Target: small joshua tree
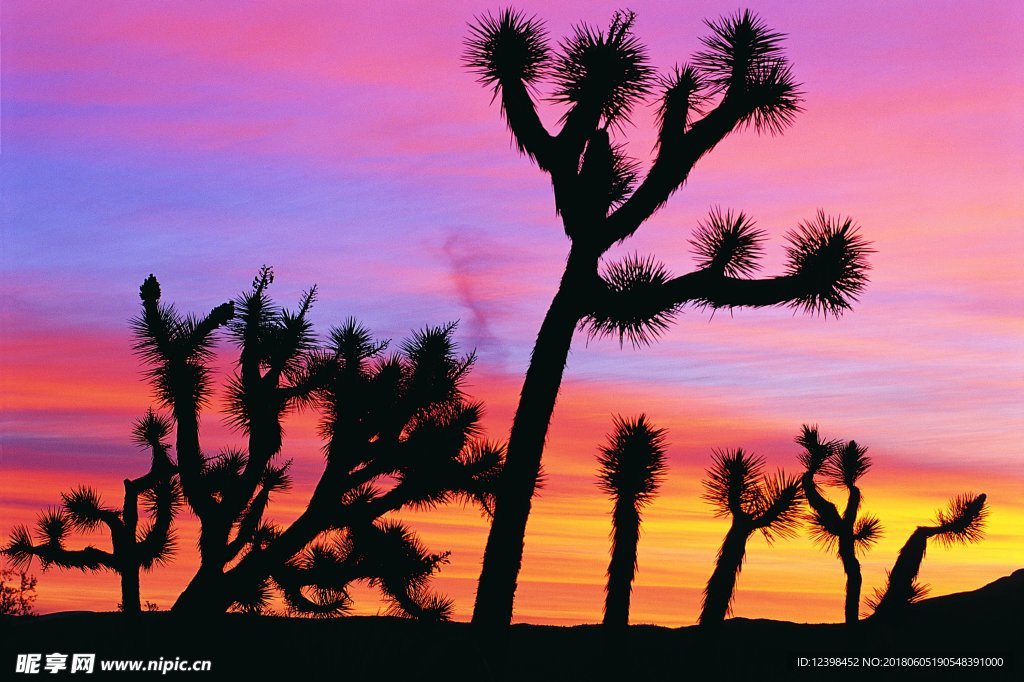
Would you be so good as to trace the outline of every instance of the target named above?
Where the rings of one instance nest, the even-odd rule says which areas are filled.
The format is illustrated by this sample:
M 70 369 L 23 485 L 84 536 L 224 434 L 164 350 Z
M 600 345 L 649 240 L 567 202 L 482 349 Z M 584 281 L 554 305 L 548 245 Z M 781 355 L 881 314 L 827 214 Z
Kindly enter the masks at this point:
M 871 461 L 865 449 L 852 440 L 844 444 L 839 441 L 822 442 L 816 427 L 805 426 L 795 441 L 804 448 L 800 456 L 805 471 L 801 478 L 802 489 L 811 509 L 809 516 L 812 536 L 827 552 L 835 551 L 841 560 L 847 579 L 844 611 L 846 623 L 856 623 L 858 619 L 862 577 L 857 551 L 867 549 L 881 537 L 881 525 L 876 517 L 869 515 L 858 517 L 862 497 L 857 481 L 870 469 Z M 830 485 L 846 488 L 848 493 L 847 503 L 843 513 L 819 491 L 814 476 L 821 474 Z
M 375 585 L 406 616 L 447 618 L 451 603 L 427 591 L 428 578 L 446 561 L 447 554 L 429 554 L 410 530 L 389 516 L 405 507 L 431 507 L 457 500 L 477 502 L 489 514 L 493 485 L 503 461 L 504 447 L 479 439 L 482 405 L 467 398 L 461 387 L 474 362 L 474 355 L 459 355 L 453 338 L 455 325 L 424 329 L 388 355 L 388 343 L 375 341 L 369 331 L 353 320 L 331 330 L 326 345 L 316 341 L 308 315 L 316 295 L 315 287 L 303 295 L 296 311 L 281 309 L 267 295 L 274 273 L 264 266 L 246 293 L 203 318 L 184 316 L 161 302 L 160 286 L 152 275 L 139 288 L 144 310 L 134 323 L 137 345 L 159 399 L 175 413 L 176 445 L 184 497 L 200 521 L 200 568 L 171 609 L 181 612 L 216 613 L 230 608 L 262 611 L 277 588 L 293 611 L 322 615 L 342 614 L 351 607 L 347 586 L 358 580 Z M 282 460 L 284 417 L 303 406 L 320 413 L 325 465 L 304 511 L 287 527 L 266 518 L 272 496 L 289 488 L 289 460 Z M 227 383 L 226 413 L 246 439 L 246 445 L 207 457 L 200 446 L 199 417 L 212 388 L 208 361 L 216 340 L 215 331 L 224 325 L 239 351 L 237 370 Z
M 553 51 L 541 21 L 510 9 L 478 19 L 466 44 L 465 63 L 494 94 L 517 148 L 551 177 L 555 208 L 570 244 L 565 271 L 538 333 L 510 434 L 507 458 L 485 552 L 473 620 L 479 624 L 502 627 L 510 623 L 528 516 L 541 467 L 542 452 L 574 332 L 583 325 L 594 334 L 615 336 L 639 346 L 653 341 L 685 305 L 716 308 L 783 306 L 838 316 L 850 308 L 867 281 L 866 244 L 851 219 L 819 214 L 790 233 L 786 273 L 772 278 L 755 279 L 765 235 L 745 213 L 715 210 L 695 231 L 693 241 L 699 264 L 695 271 L 674 278 L 656 259 L 632 256 L 619 263 L 601 263 L 608 249 L 632 236 L 685 183 L 696 163 L 733 131 L 747 127 L 772 134 L 781 133 L 801 110 L 801 93 L 783 51 L 783 36 L 748 11 L 707 23 L 711 33 L 691 61 L 658 78 L 643 44 L 633 33 L 635 14 L 616 11 L 607 30 L 581 25 Z M 620 141 L 635 107 L 652 95 L 658 100 L 657 143 L 651 167 L 641 179 L 639 164 L 628 158 Z M 544 84 L 551 86 L 554 105 L 564 107 L 558 133 L 548 132 L 537 110 L 536 93 Z
M 876 618 L 888 618 L 897 614 L 908 605 L 921 599 L 927 592 L 927 588 L 916 580 L 926 552 L 928 540 L 935 537 L 945 546 L 974 543 L 983 539 L 985 522 L 989 510 L 986 503 L 986 495 L 968 493 L 951 499 L 946 509 L 938 510 L 934 526 L 919 526 L 910 536 L 900 551 L 893 567 L 887 574 L 887 585 L 884 590 L 876 589 L 875 594 L 868 602 Z
M 799 480 L 780 471 L 773 475 L 764 475 L 765 460 L 738 449 L 732 452 L 715 451 L 712 464 L 704 481 L 704 499 L 714 506 L 716 517 L 731 517 L 731 524 L 718 555 L 714 571 L 705 589 L 699 623 L 705 625 L 722 622 L 730 609 L 736 581 L 744 559 L 747 540 L 752 533 L 759 530 L 770 544 L 776 538 L 786 538 L 794 536 L 800 521 L 801 486 Z
M 176 478 L 177 467 L 169 456 L 169 445 L 165 440 L 171 429 L 171 420 L 150 410 L 134 424 L 133 439 L 136 444 L 149 449 L 151 454 L 151 469 L 140 478 L 124 480 L 124 501 L 121 509 L 105 506 L 97 492 L 86 485 L 62 495 L 62 506 L 41 513 L 34 534 L 25 526 L 16 527 L 4 552 L 11 557 L 16 565 L 28 565 L 33 557 L 38 557 L 45 571 L 49 566 L 87 571 L 110 570 L 119 574 L 121 583 L 121 607 L 125 613 L 141 613 L 139 570 L 148 570 L 169 560 L 174 551 L 173 519 L 181 503 L 181 494 Z M 72 531 L 90 531 L 105 525 L 110 534 L 111 552 L 88 546 L 82 549 L 68 549 L 64 543 Z M 140 527 L 139 502 L 151 520 Z
M 604 621 L 605 626 L 624 626 L 628 624 L 631 589 L 637 566 L 637 548 L 640 534 L 641 510 L 653 499 L 664 476 L 665 468 L 666 430 L 653 427 L 644 414 L 633 420 L 614 418 L 615 430 L 601 448 L 599 458 L 599 487 L 613 500 L 611 560 L 608 567 Z

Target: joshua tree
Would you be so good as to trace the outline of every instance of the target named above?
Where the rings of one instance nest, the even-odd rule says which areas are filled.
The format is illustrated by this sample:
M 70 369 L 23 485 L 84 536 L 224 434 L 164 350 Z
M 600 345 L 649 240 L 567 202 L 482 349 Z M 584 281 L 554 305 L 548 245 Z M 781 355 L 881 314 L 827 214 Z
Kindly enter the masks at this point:
M 637 549 L 640 533 L 641 509 L 650 503 L 662 481 L 665 470 L 666 431 L 650 424 L 642 413 L 635 421 L 615 417 L 615 431 L 608 436 L 607 444 L 601 447 L 598 459 L 600 467 L 598 485 L 614 502 L 612 517 L 612 545 L 603 623 L 607 626 L 624 626 L 628 624 L 631 589 L 637 566 Z
M 705 491 L 702 497 L 715 507 L 715 517 L 731 517 L 731 524 L 718 555 L 714 571 L 705 589 L 699 623 L 705 625 L 723 621 L 730 608 L 736 580 L 743 563 L 747 538 L 758 529 L 770 544 L 776 537 L 785 538 L 794 536 L 800 520 L 801 485 L 798 478 L 785 475 L 781 470 L 773 475 L 764 475 L 765 460 L 738 449 L 732 452 L 715 451 L 712 465 L 703 484 Z
M 151 452 L 151 469 L 140 478 L 124 480 L 124 501 L 121 509 L 105 506 L 97 492 L 86 485 L 62 495 L 62 506 L 41 513 L 34 535 L 26 526 L 16 527 L 4 552 L 11 557 L 16 565 L 27 565 L 37 556 L 45 569 L 52 565 L 64 569 L 77 569 L 85 571 L 110 570 L 120 574 L 122 607 L 126 613 L 141 613 L 139 572 L 169 561 L 174 549 L 174 538 L 171 524 L 182 500 L 176 477 L 176 466 L 169 457 L 169 445 L 165 440 L 171 429 L 171 421 L 150 409 L 133 427 L 133 441 Z M 64 544 L 70 531 L 90 531 L 102 525 L 108 528 L 111 540 L 111 552 L 90 546 L 80 549 L 68 549 Z M 139 528 L 140 498 L 151 521 Z
M 944 546 L 979 542 L 984 534 L 984 526 L 988 512 L 985 494 L 975 495 L 968 493 L 951 499 L 946 509 L 937 511 L 935 526 L 919 526 L 910 536 L 900 551 L 893 567 L 887 574 L 886 590 L 876 589 L 874 596 L 868 600 L 868 605 L 873 608 L 875 617 L 886 618 L 896 614 L 909 604 L 915 602 L 925 595 L 927 588 L 918 583 L 917 578 L 926 551 L 928 539 L 937 537 Z
M 809 517 L 812 536 L 827 552 L 835 551 L 841 560 L 847 579 L 844 613 L 846 623 L 857 623 L 862 580 L 860 564 L 857 558 L 857 549 L 866 550 L 881 537 L 881 525 L 876 517 L 869 515 L 858 518 L 862 495 L 856 483 L 870 468 L 871 462 L 866 449 L 853 441 L 844 444 L 839 441 L 821 442 L 816 427 L 805 426 L 795 441 L 805 449 L 800 457 L 805 469 L 801 479 L 802 489 L 811 509 Z M 817 487 L 815 477 L 819 472 L 823 474 L 826 481 L 833 486 L 846 488 L 848 492 L 847 503 L 842 515 L 834 504 L 824 497 Z
M 550 49 L 543 23 L 518 12 L 507 10 L 480 18 L 467 41 L 465 63 L 495 95 L 517 148 L 552 178 L 555 207 L 570 243 L 565 271 L 538 333 L 510 434 L 507 462 L 500 485 L 477 594 L 473 622 L 502 626 L 510 622 L 526 524 L 541 465 L 541 455 L 574 331 L 581 325 L 595 335 L 612 335 L 638 346 L 653 342 L 684 305 L 716 308 L 786 306 L 838 316 L 849 308 L 866 283 L 866 246 L 852 220 L 821 213 L 789 234 L 788 263 L 783 275 L 754 280 L 765 235 L 745 213 L 717 209 L 695 230 L 693 242 L 699 265 L 696 271 L 675 278 L 655 259 L 635 256 L 601 266 L 607 249 L 629 237 L 683 185 L 697 161 L 734 130 L 751 127 L 760 132 L 781 133 L 800 111 L 801 93 L 782 50 L 783 37 L 748 11 L 708 23 L 711 33 L 691 62 L 659 78 L 649 63 L 645 46 L 633 35 L 634 13 L 616 12 L 607 31 L 581 24 L 556 50 Z M 627 157 L 617 137 L 625 130 L 634 107 L 651 94 L 659 101 L 657 146 L 651 166 L 639 183 L 639 165 Z M 564 107 L 560 130 L 552 135 L 542 123 L 533 94 L 544 84 L 551 85 L 553 102 Z
M 352 320 L 331 331 L 328 345 L 318 347 L 307 315 L 315 299 L 315 288 L 304 294 L 295 313 L 276 307 L 266 294 L 274 275 L 266 266 L 256 277 L 251 290 L 197 322 L 160 303 L 160 287 L 152 275 L 142 286 L 143 314 L 134 322 L 139 348 L 159 398 L 175 412 L 177 448 L 184 497 L 201 522 L 199 570 L 173 607 L 177 611 L 219 612 L 232 607 L 260 611 L 277 585 L 293 609 L 325 615 L 343 612 L 350 606 L 345 586 L 357 579 L 376 585 L 407 615 L 445 617 L 450 606 L 427 592 L 426 581 L 445 560 L 445 554 L 429 554 L 407 528 L 381 517 L 408 506 L 428 507 L 459 499 L 475 501 L 489 512 L 491 488 L 503 461 L 503 447 L 478 440 L 481 405 L 468 399 L 460 388 L 474 361 L 474 355 L 458 356 L 453 339 L 454 325 L 426 329 L 386 356 L 387 342 L 375 342 L 368 331 Z M 289 487 L 288 461 L 281 462 L 283 416 L 304 405 L 320 410 L 326 463 L 304 512 L 287 527 L 278 527 L 265 517 L 272 495 Z M 213 457 L 203 456 L 198 432 L 199 414 L 210 391 L 208 360 L 215 328 L 225 324 L 239 352 L 238 370 L 228 382 L 227 414 L 248 440 L 245 449 L 228 449 Z

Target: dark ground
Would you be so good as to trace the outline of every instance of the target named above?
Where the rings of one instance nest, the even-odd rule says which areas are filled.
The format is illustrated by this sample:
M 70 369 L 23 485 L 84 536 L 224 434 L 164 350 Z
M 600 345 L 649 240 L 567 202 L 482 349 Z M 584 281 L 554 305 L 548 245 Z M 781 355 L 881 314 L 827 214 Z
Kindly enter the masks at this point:
M 105 659 L 210 659 L 212 672 L 170 673 L 168 677 L 214 680 L 247 679 L 428 680 L 432 682 L 463 680 L 690 680 L 893 679 L 1024 679 L 1024 569 L 977 590 L 930 599 L 913 606 L 902 620 L 885 624 L 868 621 L 851 630 L 843 625 L 810 625 L 768 620 L 730 619 L 716 630 L 694 627 L 673 629 L 635 625 L 625 631 L 609 632 L 598 626 L 565 627 L 517 625 L 509 630 L 507 664 L 504 679 L 485 654 L 488 642 L 467 623 L 429 623 L 382 617 L 353 617 L 330 620 L 307 620 L 234 614 L 198 621 L 166 613 L 147 613 L 133 620 L 117 613 L 70 612 L 37 617 L 0 619 L 0 679 L 95 679 L 103 676 L 98 663 Z M 97 653 L 96 673 L 15 674 L 18 653 L 54 653 Z M 1002 657 L 1003 668 L 952 667 L 891 668 L 903 658 L 912 657 Z M 824 669 L 814 666 L 815 657 L 853 657 L 860 666 Z M 104 679 L 158 679 L 161 673 L 109 673 Z M 878 660 L 873 668 L 865 658 Z

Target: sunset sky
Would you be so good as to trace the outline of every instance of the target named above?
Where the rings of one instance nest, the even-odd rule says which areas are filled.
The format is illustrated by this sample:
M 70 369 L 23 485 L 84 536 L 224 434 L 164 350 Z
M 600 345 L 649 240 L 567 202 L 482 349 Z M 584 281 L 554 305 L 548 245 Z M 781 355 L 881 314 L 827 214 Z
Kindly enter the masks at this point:
M 555 213 L 548 179 L 512 148 L 497 105 L 459 62 L 468 21 L 503 6 L 484 2 L 278 3 L 52 2 L 7 0 L 2 13 L 0 325 L 0 540 L 75 485 L 89 483 L 117 504 L 122 478 L 144 473 L 147 459 L 128 442 L 131 423 L 154 401 L 133 355 L 127 320 L 138 311 L 138 285 L 152 272 L 181 310 L 203 312 L 245 290 L 262 263 L 275 266 L 274 298 L 291 306 L 312 283 L 321 291 L 313 316 L 321 334 L 352 314 L 382 337 L 399 339 L 422 326 L 459 319 L 458 341 L 480 355 L 468 392 L 486 402 L 488 436 L 506 439 L 534 336 L 559 279 L 568 244 Z M 863 481 L 866 510 L 881 517 L 886 537 L 863 559 L 866 595 L 881 584 L 906 536 L 957 493 L 987 492 L 992 510 L 984 542 L 969 547 L 930 547 L 920 576 L 936 594 L 973 589 L 1024 566 L 1024 404 L 1024 296 L 1021 292 L 1024 207 L 1024 3 L 1006 2 L 749 2 L 768 25 L 789 35 L 786 50 L 806 94 L 805 111 L 780 138 L 738 131 L 699 163 L 682 192 L 609 257 L 655 254 L 676 274 L 691 270 L 690 232 L 712 206 L 746 211 L 771 235 L 763 274 L 781 272 L 785 233 L 820 210 L 853 217 L 873 246 L 871 283 L 853 311 L 837 321 L 780 310 L 686 311 L 658 344 L 639 350 L 577 335 L 543 459 L 547 476 L 528 526 L 515 621 L 562 624 L 600 621 L 612 506 L 596 485 L 596 452 L 616 415 L 646 414 L 669 432 L 669 477 L 645 515 L 631 621 L 691 625 L 726 526 L 700 498 L 700 481 L 714 448 L 744 447 L 795 473 L 800 424 L 867 445 L 875 465 Z M 753 536 L 734 602 L 734 615 L 818 622 L 842 619 L 843 569 L 804 533 L 770 547 Z M 435 586 L 456 599 L 456 618 L 469 618 L 487 525 L 477 510 L 451 508 L 405 515 L 433 549 L 454 552 Z M 664 72 L 697 51 L 706 20 L 736 11 L 734 2 L 629 2 L 654 65 Z M 113 609 L 119 598 L 117 576 L 40 571 L 38 610 Z M 286 521 L 299 512 L 322 464 L 313 413 L 289 421 L 284 455 L 295 459 L 296 490 L 272 506 L 271 517 Z M 194 522 L 184 515 L 177 562 L 143 578 L 142 598 L 167 609 L 196 567 Z M 515 6 L 544 19 L 553 38 L 563 38 L 579 21 L 605 26 L 618 3 L 528 1 Z M 654 140 L 654 105 L 641 107 L 618 139 L 646 162 Z M 202 421 L 206 450 L 242 442 L 213 410 Z M 383 608 L 372 594 L 360 592 L 360 613 Z M 562 110 L 546 105 L 544 119 L 554 126 Z M 231 369 L 230 347 L 222 343 L 221 370 Z

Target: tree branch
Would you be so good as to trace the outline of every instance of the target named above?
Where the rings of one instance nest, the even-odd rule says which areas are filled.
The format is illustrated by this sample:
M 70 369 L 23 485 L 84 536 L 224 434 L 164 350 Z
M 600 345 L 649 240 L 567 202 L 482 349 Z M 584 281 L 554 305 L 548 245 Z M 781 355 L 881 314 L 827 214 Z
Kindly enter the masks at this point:
M 801 481 L 805 497 L 810 505 L 818 514 L 820 519 L 829 532 L 838 537 L 842 533 L 843 523 L 836 506 L 822 495 L 813 479 L 813 473 L 809 471 L 802 475 Z
M 628 337 L 635 345 L 646 345 L 664 331 L 679 308 L 689 303 L 714 307 L 762 307 L 786 304 L 798 304 L 813 294 L 813 283 L 797 274 L 764 279 L 747 279 L 731 277 L 711 270 L 701 270 L 668 280 L 664 275 L 628 278 L 618 277 L 610 281 L 602 279 L 590 297 L 590 308 L 586 323 L 593 335 L 619 335 L 621 340 Z
M 119 564 L 116 557 L 112 554 L 91 546 L 78 550 L 71 550 L 50 545 L 35 545 L 28 552 L 38 557 L 45 564 L 52 564 L 62 568 L 70 569 L 91 570 L 109 569 L 119 572 Z
M 550 173 L 554 170 L 556 164 L 554 139 L 543 125 L 537 112 L 535 104 L 524 83 L 519 79 L 501 82 L 501 93 L 502 109 L 519 151 L 526 154 L 536 162 L 540 168 Z
M 743 119 L 746 112 L 736 97 L 727 95 L 714 109 L 701 119 L 695 122 L 685 131 L 662 130 L 659 134 L 660 142 L 656 158 L 647 175 L 631 196 L 611 214 L 606 222 L 603 243 L 605 249 L 633 234 L 685 181 L 696 162 L 736 128 Z M 664 118 L 662 126 L 669 126 L 671 119 Z

